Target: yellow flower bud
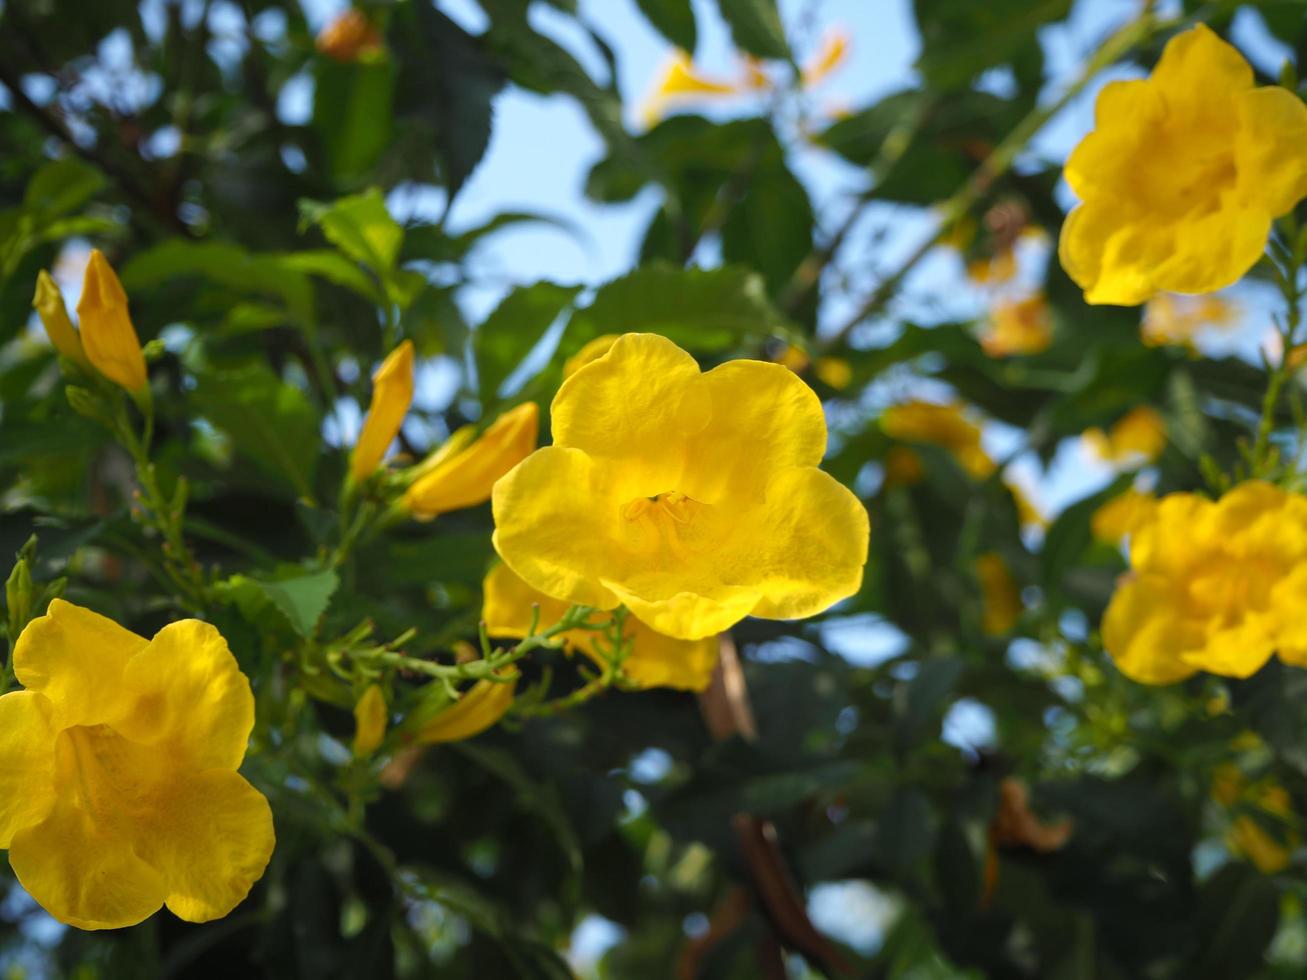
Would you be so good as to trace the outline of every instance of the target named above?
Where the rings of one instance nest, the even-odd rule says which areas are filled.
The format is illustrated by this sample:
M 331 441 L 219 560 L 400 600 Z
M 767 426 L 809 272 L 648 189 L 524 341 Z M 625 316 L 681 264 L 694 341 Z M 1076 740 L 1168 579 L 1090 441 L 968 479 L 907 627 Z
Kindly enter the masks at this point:
M 982 590 L 983 602 L 982 630 L 988 635 L 1001 636 L 1011 631 L 1020 617 L 1023 607 L 1018 587 L 1003 559 L 996 552 L 986 552 L 975 558 L 975 572 Z
M 81 341 L 69 318 L 62 294 L 54 280 L 46 270 L 39 272 L 33 304 L 51 342 L 61 356 L 85 366 L 89 366 Z
M 355 755 L 362 757 L 370 755 L 379 747 L 384 738 L 387 725 L 387 708 L 383 693 L 378 685 L 372 684 L 366 689 L 354 708 L 355 732 L 353 747 Z
M 373 392 L 368 414 L 354 449 L 351 464 L 351 476 L 356 480 L 363 480 L 377 469 L 387 449 L 399 431 L 412 399 L 414 352 L 412 342 L 405 340 L 389 354 L 373 376 Z
M 85 273 L 82 294 L 77 308 L 81 330 L 81 339 L 87 359 L 102 375 L 130 392 L 139 392 L 147 386 L 146 366 L 137 335 L 129 315 L 126 294 L 116 274 L 99 249 L 93 250 Z
M 509 681 L 479 680 L 456 702 L 426 723 L 418 731 L 415 739 L 418 744 L 433 744 L 468 739 L 490 728 L 507 712 L 513 700 L 518 676 L 515 670 Z
M 472 439 L 471 427 L 461 430 L 417 469 L 417 476 L 404 496 L 404 505 L 418 520 L 430 520 L 442 513 L 479 504 L 489 499 L 495 482 L 537 448 L 538 408 L 534 402 L 527 402 L 504 414 L 491 425 L 479 439 Z
M 352 7 L 340 14 L 325 27 L 318 36 L 315 43 L 321 53 L 339 62 L 346 63 L 362 60 L 381 52 L 383 45 L 381 34 L 364 11 Z

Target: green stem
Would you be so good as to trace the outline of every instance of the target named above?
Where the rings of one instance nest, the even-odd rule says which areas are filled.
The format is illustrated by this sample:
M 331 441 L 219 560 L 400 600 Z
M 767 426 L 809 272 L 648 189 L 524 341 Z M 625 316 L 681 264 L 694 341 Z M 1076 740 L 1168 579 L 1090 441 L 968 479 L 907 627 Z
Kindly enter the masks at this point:
M 1304 257 L 1303 235 L 1296 235 L 1292 253 L 1285 256 L 1285 268 L 1280 268 L 1273 256 L 1271 260 L 1276 269 L 1278 282 L 1286 305 L 1286 318 L 1278 324 L 1282 350 L 1278 364 L 1270 371 L 1267 388 L 1263 399 L 1256 441 L 1249 456 L 1253 477 L 1270 477 L 1277 464 L 1277 455 L 1270 441 L 1274 430 L 1276 410 L 1284 387 L 1292 373 L 1292 358 L 1301 322 L 1301 307 L 1302 291 L 1300 272 Z

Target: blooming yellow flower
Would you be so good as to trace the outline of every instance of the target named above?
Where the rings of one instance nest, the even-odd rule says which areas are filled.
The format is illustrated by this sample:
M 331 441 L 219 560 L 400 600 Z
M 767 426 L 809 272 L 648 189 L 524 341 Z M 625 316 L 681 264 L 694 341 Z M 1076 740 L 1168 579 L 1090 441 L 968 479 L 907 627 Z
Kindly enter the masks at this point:
M 988 635 L 1001 636 L 1010 632 L 1016 624 L 1023 610 L 1019 589 L 1002 557 L 995 552 L 986 552 L 975 558 L 975 572 L 981 588 L 983 602 L 982 629 Z
M 563 367 L 563 374 L 564 378 L 568 377 L 584 366 L 606 354 L 618 338 L 617 334 L 604 334 L 589 341 L 575 354 L 566 360 Z
M 14 648 L 13 669 L 25 689 L 0 696 L 0 847 L 8 847 L 11 866 L 24 889 L 57 920 L 82 929 L 120 928 L 138 923 L 165 905 L 186 921 L 202 922 L 228 915 L 263 873 L 274 847 L 272 816 L 266 799 L 237 773 L 254 721 L 254 703 L 247 680 L 215 627 L 197 620 L 175 621 L 147 640 L 86 609 L 55 598 L 45 615 L 29 623 Z
M 386 357 L 373 376 L 373 391 L 368 413 L 353 451 L 351 462 L 351 477 L 357 481 L 365 479 L 377 469 L 386 451 L 397 435 L 410 405 L 413 393 L 414 349 L 411 341 L 405 340 Z
M 980 338 L 983 350 L 992 358 L 1037 353 L 1047 349 L 1051 342 L 1051 317 L 1045 297 L 1041 292 L 1019 300 L 998 302 L 991 311 L 988 329 Z
M 69 318 L 63 296 L 52 276 L 43 269 L 39 274 L 33 304 L 51 342 L 60 355 L 85 367 L 90 367 L 79 337 Z
M 607 354 L 565 380 L 552 403 L 553 446 L 536 451 L 494 486 L 495 547 L 508 565 L 532 587 L 567 602 L 611 609 L 621 603 L 653 630 L 681 639 L 698 639 L 724 630 L 748 615 L 777 619 L 803 618 L 821 611 L 858 590 L 868 549 L 869 523 L 858 497 L 817 467 L 825 451 L 826 427 L 819 398 L 794 373 L 779 365 L 749 360 L 731 361 L 701 375 L 694 358 L 665 338 L 645 333 L 622 336 Z
M 1104 646 L 1124 674 L 1141 683 L 1164 684 L 1181 680 L 1200 670 L 1227 676 L 1246 677 L 1257 671 L 1274 653 L 1290 664 L 1307 666 L 1307 624 L 1301 612 L 1307 604 L 1307 498 L 1256 480 L 1239 485 L 1216 502 L 1188 493 L 1170 494 L 1157 503 L 1155 516 L 1136 530 L 1128 547 L 1132 573 L 1121 580 L 1101 624 Z
M 418 520 L 429 520 L 445 512 L 477 505 L 489 499 L 495 483 L 536 448 L 538 435 L 538 406 L 533 402 L 527 402 L 507 412 L 495 421 L 480 438 L 475 438 L 475 427 L 467 426 L 454 433 L 444 445 L 415 469 L 416 477 L 404 495 L 404 505 Z
M 511 706 L 518 678 L 517 671 L 513 670 L 505 681 L 483 679 L 474 684 L 461 698 L 419 728 L 415 736 L 416 744 L 433 744 L 465 740 L 483 732 L 499 721 Z
M 1162 292 L 1148 302 L 1141 325 L 1141 341 L 1148 346 L 1177 345 L 1193 349 L 1196 335 L 1204 328 L 1226 329 L 1238 321 L 1238 310 L 1233 304 L 1217 295 L 1185 296 Z
M 101 374 L 130 392 L 139 392 L 147 386 L 146 366 L 138 338 L 128 312 L 127 297 L 115 272 L 98 249 L 93 249 L 85 273 L 82 293 L 77 307 L 82 345 L 87 359 Z
M 1139 406 L 1120 418 L 1106 433 L 1097 427 L 1087 430 L 1083 435 L 1086 446 L 1092 455 L 1105 462 L 1120 466 L 1141 465 L 1157 458 L 1165 447 L 1167 438 L 1165 421 L 1157 411 L 1148 406 Z
M 1131 488 L 1102 504 L 1091 517 L 1091 532 L 1095 539 L 1106 544 L 1117 545 L 1135 532 L 1154 515 L 1158 499 L 1152 494 Z
M 315 43 L 320 52 L 336 61 L 346 63 L 364 59 L 381 51 L 383 42 L 379 31 L 365 12 L 357 8 L 349 8 L 336 17 L 319 33 Z
M 370 684 L 360 697 L 354 709 L 355 725 L 355 734 L 353 744 L 354 753 L 359 756 L 369 756 L 381 745 L 385 735 L 388 718 L 387 707 L 382 689 L 376 684 Z
M 1063 174 L 1082 202 L 1064 222 L 1059 248 L 1061 263 L 1092 304 L 1134 305 L 1163 290 L 1185 293 L 1209 293 L 1237 281 L 1262 255 L 1273 218 L 1289 211 L 1307 194 L 1307 108 L 1294 93 L 1279 87 L 1254 87 L 1252 69 L 1239 52 L 1202 24 L 1171 38 L 1149 79 L 1108 83 L 1097 98 L 1094 130 L 1074 149 Z
M 975 478 L 985 478 L 994 472 L 996 466 L 981 446 L 981 429 L 968 418 L 961 403 L 939 404 L 915 400 L 888 407 L 881 416 L 881 427 L 886 434 L 896 439 L 939 446 L 949 451 L 963 468 Z
M 816 359 L 813 365 L 813 371 L 818 378 L 832 389 L 841 390 L 847 387 L 853 379 L 853 369 L 847 360 L 835 357 L 824 356 Z
M 708 688 L 718 656 L 718 642 L 715 636 L 694 640 L 679 640 L 656 632 L 632 616 L 627 616 L 624 635 L 630 643 L 630 651 L 622 666 L 625 676 L 640 688 L 665 687 L 699 691 Z M 570 604 L 549 597 L 528 585 L 506 565 L 501 563 L 494 567 L 484 580 L 484 603 L 482 616 L 491 637 L 519 639 L 525 637 L 531 624 L 533 604 L 539 608 L 538 628 L 546 628 L 561 620 Z M 595 646 L 598 639 L 597 632 L 578 629 L 562 634 L 566 647 L 581 651 L 603 667 L 604 661 Z M 596 613 L 593 618 L 596 623 L 607 618 L 607 614 Z

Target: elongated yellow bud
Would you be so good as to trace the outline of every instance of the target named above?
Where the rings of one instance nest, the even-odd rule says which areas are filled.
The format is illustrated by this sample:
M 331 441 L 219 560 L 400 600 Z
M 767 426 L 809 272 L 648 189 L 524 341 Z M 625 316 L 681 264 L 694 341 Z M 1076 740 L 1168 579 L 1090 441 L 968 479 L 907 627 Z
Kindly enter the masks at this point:
M 80 339 L 70 320 L 62 294 L 53 278 L 45 269 L 39 273 L 33 304 L 51 342 L 60 355 L 87 367 L 89 364 Z
M 373 391 L 368 413 L 353 452 L 351 463 L 351 475 L 356 481 L 365 479 L 377 469 L 387 449 L 398 433 L 411 402 L 413 391 L 414 350 L 411 341 L 405 340 L 388 355 L 373 376 Z
M 517 676 L 515 671 L 512 680 L 507 682 L 480 680 L 465 693 L 460 700 L 423 725 L 416 734 L 416 743 L 429 744 L 464 740 L 472 737 L 493 726 L 508 710 L 512 703 L 516 686 Z
M 146 388 L 148 382 L 145 362 L 137 335 L 129 315 L 126 294 L 115 272 L 99 250 L 92 250 L 84 278 L 82 295 L 77 307 L 80 323 L 82 343 L 87 359 L 101 374 L 130 392 L 139 392 Z
M 381 744 L 385 735 L 387 724 L 387 708 L 383 693 L 378 685 L 372 683 L 359 699 L 354 709 L 355 723 L 355 734 L 353 744 L 354 753 L 361 757 L 371 755 Z

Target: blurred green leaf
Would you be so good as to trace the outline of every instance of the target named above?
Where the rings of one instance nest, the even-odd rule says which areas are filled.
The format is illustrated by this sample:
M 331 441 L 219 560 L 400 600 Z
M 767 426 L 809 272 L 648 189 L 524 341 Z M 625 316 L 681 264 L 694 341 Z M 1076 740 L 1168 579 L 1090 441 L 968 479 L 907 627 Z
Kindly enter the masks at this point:
M 637 0 L 637 4 L 643 14 L 656 29 L 673 44 L 692 55 L 697 47 L 697 31 L 693 8 L 690 0 Z
M 505 381 L 525 356 L 531 352 L 547 331 L 580 292 L 580 286 L 563 286 L 548 282 L 539 282 L 529 286 L 515 288 L 499 304 L 473 334 L 473 345 L 479 386 L 484 401 L 493 401 Z
M 719 11 L 730 29 L 736 45 L 744 51 L 763 59 L 787 59 L 790 55 L 776 0 L 719 0 Z

